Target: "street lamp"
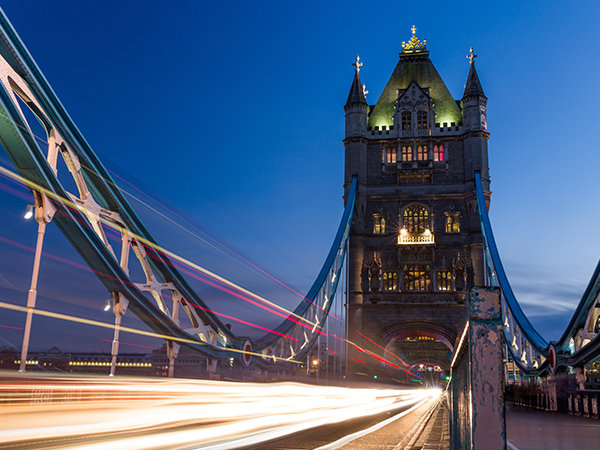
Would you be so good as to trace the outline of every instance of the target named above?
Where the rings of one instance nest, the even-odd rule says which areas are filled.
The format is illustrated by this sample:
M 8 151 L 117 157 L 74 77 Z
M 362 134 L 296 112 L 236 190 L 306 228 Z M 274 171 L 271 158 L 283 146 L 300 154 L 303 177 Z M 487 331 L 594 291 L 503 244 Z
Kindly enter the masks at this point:
M 25 219 L 30 219 L 33 215 L 33 213 L 34 205 L 30 204 L 26 206 L 26 212 L 24 216 Z

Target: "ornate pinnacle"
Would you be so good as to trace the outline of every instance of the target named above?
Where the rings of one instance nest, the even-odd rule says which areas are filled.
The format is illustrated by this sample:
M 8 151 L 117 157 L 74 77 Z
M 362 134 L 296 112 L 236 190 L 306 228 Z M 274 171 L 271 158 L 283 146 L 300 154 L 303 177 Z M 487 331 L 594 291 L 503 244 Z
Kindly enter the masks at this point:
M 352 64 L 354 66 L 357 73 L 360 71 L 360 67 L 364 64 L 359 62 L 360 60 L 360 58 L 357 54 L 356 58 L 356 62 Z
M 423 42 L 419 41 L 416 35 L 416 28 L 414 24 L 411 28 L 412 34 L 412 39 L 408 42 L 402 42 L 402 53 L 409 53 L 421 51 L 426 51 L 426 40 L 423 40 Z
M 470 64 L 472 64 L 474 63 L 474 59 L 479 56 L 474 54 L 474 50 L 472 46 L 470 49 L 470 54 L 466 56 L 470 60 Z

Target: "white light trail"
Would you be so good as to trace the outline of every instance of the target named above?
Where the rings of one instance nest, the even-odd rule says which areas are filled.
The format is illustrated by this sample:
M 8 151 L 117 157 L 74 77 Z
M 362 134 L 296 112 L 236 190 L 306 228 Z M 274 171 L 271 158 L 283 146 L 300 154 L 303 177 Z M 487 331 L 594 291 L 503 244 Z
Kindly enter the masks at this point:
M 54 448 L 76 445 L 78 449 L 90 450 L 105 449 L 108 441 L 113 450 L 164 449 L 185 446 L 190 448 L 215 450 L 241 448 L 318 426 L 335 423 L 363 416 L 376 414 L 404 407 L 408 408 L 438 394 L 428 390 L 354 389 L 305 385 L 294 383 L 261 384 L 249 383 L 235 383 L 200 380 L 175 380 L 130 378 L 107 381 L 89 378 L 68 378 L 61 382 L 43 377 L 25 381 L 16 376 L 0 386 L 0 448 L 12 448 L 31 441 L 53 441 Z

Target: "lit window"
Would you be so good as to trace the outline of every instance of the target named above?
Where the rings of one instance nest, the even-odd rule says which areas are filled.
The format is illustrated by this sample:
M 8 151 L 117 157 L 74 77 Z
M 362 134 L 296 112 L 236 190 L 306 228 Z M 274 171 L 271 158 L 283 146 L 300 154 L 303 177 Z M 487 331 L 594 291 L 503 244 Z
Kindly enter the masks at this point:
M 409 130 L 411 129 L 412 117 L 412 113 L 409 111 L 403 111 L 402 114 L 402 129 L 405 130 Z
M 402 146 L 402 161 L 404 161 L 409 162 L 413 160 L 413 156 L 412 147 L 408 146 L 404 146 L 403 148 Z
M 398 290 L 398 274 L 395 272 L 383 272 L 383 290 L 388 291 L 393 291 Z
M 385 161 L 383 161 L 387 164 L 395 164 L 397 160 L 397 154 L 396 150 L 391 148 L 387 148 L 385 152 Z
M 434 148 L 434 161 L 444 161 L 444 149 L 443 145 L 435 145 Z
M 446 232 L 449 233 L 453 233 L 460 232 L 459 214 L 457 213 L 446 213 Z
M 429 222 L 429 213 L 428 209 L 422 206 L 418 205 L 414 205 L 406 208 L 403 213 L 403 228 L 407 230 L 410 233 L 424 233 L 426 229 L 430 229 Z
M 452 290 L 452 277 L 450 271 L 438 271 L 436 277 L 436 282 L 437 290 L 447 291 L 448 290 Z
M 421 146 L 420 144 L 417 149 L 417 160 L 419 161 L 423 161 L 428 159 L 427 145 Z
M 430 279 L 429 266 L 423 265 L 409 265 L 404 267 L 404 289 L 409 290 L 430 290 Z
M 374 233 L 377 234 L 385 234 L 386 232 L 386 222 L 384 217 L 375 217 L 374 222 Z
M 427 127 L 427 111 L 418 111 L 417 114 L 417 128 L 420 129 L 426 129 Z

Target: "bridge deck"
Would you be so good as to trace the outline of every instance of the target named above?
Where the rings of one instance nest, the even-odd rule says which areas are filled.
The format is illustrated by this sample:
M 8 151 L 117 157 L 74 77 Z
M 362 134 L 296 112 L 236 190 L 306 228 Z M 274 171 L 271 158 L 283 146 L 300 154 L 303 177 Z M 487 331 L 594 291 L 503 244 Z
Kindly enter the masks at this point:
M 600 420 L 596 419 L 574 416 L 562 413 L 543 411 L 511 405 L 507 405 L 506 418 L 508 444 L 507 448 L 513 450 L 585 450 L 598 448 L 600 440 Z

